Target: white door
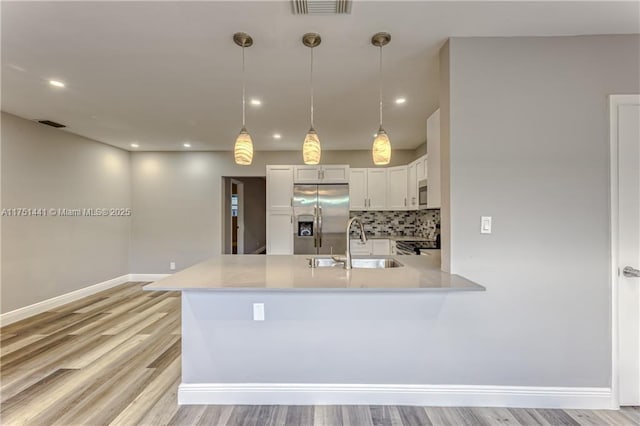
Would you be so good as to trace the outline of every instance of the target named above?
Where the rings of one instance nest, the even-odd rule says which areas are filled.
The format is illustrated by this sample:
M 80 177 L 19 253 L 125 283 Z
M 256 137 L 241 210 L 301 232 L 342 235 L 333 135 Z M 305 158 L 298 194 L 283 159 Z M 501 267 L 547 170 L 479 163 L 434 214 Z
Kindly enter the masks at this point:
M 417 179 L 420 180 L 427 179 L 427 156 L 423 156 L 416 160 L 416 169 Z
M 317 183 L 321 181 L 321 167 L 319 166 L 309 165 L 311 166 L 294 166 L 294 183 Z
M 368 204 L 367 210 L 385 210 L 387 206 L 386 195 L 387 197 L 387 169 L 371 169 L 367 169 L 367 193 L 368 197 L 367 206 Z
M 387 207 L 391 210 L 405 210 L 408 208 L 407 191 L 407 166 L 400 166 L 398 167 L 392 167 L 387 169 Z
M 640 177 L 640 96 L 619 96 L 611 96 L 612 200 L 612 239 L 614 296 L 617 288 L 618 350 L 618 395 L 620 405 L 640 405 Z
M 267 214 L 267 255 L 289 255 L 293 254 L 293 218 L 291 213 L 285 210 L 280 211 L 269 211 Z
M 266 170 L 267 202 L 267 210 L 273 210 L 290 209 L 292 206 L 293 190 L 293 166 L 283 165 L 285 166 L 273 166 L 269 165 Z
M 418 210 L 418 187 L 416 166 L 416 162 L 413 162 L 407 166 L 407 195 L 409 210 Z
M 322 166 L 321 171 L 322 183 L 349 183 L 349 165 L 325 165 L 327 166 Z
M 350 170 L 349 177 L 350 210 L 357 210 L 361 211 L 367 209 L 367 168 L 355 168 Z

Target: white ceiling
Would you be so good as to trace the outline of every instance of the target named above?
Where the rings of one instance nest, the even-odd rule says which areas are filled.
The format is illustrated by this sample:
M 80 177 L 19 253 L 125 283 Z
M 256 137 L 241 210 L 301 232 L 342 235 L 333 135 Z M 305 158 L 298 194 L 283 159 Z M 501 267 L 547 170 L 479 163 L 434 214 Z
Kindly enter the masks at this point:
M 438 107 L 438 50 L 449 36 L 531 36 L 630 33 L 639 33 L 639 3 L 585 2 L 355 2 L 350 15 L 312 16 L 293 15 L 289 2 L 6 2 L 2 3 L 2 110 L 30 119 L 49 119 L 66 124 L 69 131 L 127 149 L 132 141 L 141 144 L 139 150 L 181 150 L 183 141 L 191 142 L 193 150 L 230 150 L 241 125 L 241 49 L 232 42 L 232 33 L 243 30 L 254 36 L 254 46 L 246 50 L 248 97 L 257 97 L 264 103 L 259 107 L 248 106 L 247 125 L 257 150 L 298 150 L 309 126 L 309 50 L 300 43 L 303 32 L 320 32 L 323 42 L 315 51 L 316 127 L 324 149 L 369 149 L 377 126 L 377 72 L 378 50 L 369 44 L 371 35 L 379 31 L 390 31 L 393 39 L 384 51 L 385 126 L 395 148 L 413 149 L 425 140 L 427 116 Z M 64 89 L 49 86 L 49 78 L 66 82 Z M 404 95 L 407 104 L 397 106 L 392 99 Z M 282 140 L 272 139 L 275 132 L 282 133 Z

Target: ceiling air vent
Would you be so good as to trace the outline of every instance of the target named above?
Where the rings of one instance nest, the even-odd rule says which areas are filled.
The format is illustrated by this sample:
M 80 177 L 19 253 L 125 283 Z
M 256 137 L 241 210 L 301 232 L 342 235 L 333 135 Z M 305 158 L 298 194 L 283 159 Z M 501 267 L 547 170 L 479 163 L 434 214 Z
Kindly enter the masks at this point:
M 352 0 L 292 0 L 293 13 L 306 15 L 311 14 L 350 14 L 351 10 Z
M 62 128 L 66 127 L 65 125 L 55 122 L 48 120 L 38 120 L 39 123 L 43 124 L 56 128 Z

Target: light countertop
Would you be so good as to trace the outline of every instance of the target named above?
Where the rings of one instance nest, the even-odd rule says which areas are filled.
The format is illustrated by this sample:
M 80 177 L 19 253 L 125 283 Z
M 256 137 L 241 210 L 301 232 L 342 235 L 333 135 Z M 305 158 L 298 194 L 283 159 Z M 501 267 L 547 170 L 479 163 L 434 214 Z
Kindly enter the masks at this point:
M 367 235 L 367 239 L 376 240 L 382 239 L 386 239 L 396 241 L 434 241 L 436 240 L 428 239 L 423 237 L 413 236 L 407 236 L 385 235 L 381 235 L 371 236 Z M 352 236 L 349 238 L 359 240 L 359 236 Z
M 405 266 L 386 269 L 353 269 L 348 271 L 340 267 L 320 268 L 310 268 L 307 259 L 312 255 L 223 255 L 217 256 L 160 280 L 145 286 L 145 290 L 173 291 L 194 290 L 233 291 L 389 291 L 485 291 L 484 287 L 458 275 L 454 275 L 440 271 L 440 257 L 439 251 L 430 256 L 354 256 L 354 258 L 371 257 L 393 257 Z

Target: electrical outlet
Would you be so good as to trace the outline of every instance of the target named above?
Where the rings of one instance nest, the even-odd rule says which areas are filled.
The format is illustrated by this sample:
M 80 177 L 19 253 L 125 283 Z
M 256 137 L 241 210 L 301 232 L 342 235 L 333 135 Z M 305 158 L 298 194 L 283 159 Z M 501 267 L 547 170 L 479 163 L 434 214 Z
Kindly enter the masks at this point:
M 176 265 L 175 262 L 170 262 L 170 270 L 174 270 L 176 269 Z
M 253 306 L 253 320 L 256 321 L 264 321 L 265 319 L 265 312 L 264 303 L 254 303 Z
M 481 216 L 481 233 L 484 234 L 491 234 L 492 230 L 492 217 L 487 216 L 483 216 L 482 218 Z

